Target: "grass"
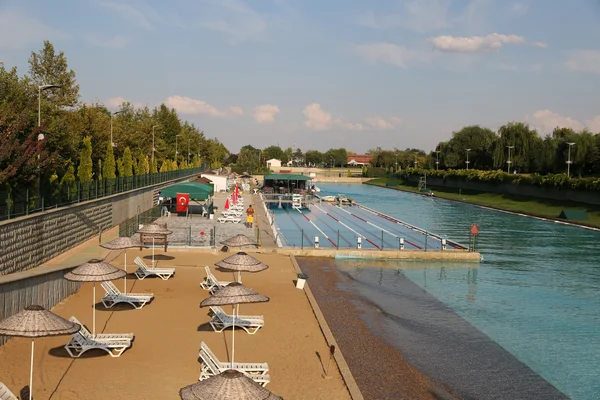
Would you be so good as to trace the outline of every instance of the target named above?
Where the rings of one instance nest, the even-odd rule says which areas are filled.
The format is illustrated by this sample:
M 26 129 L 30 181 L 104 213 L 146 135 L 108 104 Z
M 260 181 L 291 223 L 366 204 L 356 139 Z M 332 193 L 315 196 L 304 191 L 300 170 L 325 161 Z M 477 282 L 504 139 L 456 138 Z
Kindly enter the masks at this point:
M 557 219 L 562 210 L 579 210 L 586 209 L 589 219 L 581 221 L 571 221 L 577 223 L 596 227 L 600 227 L 600 206 L 596 206 L 588 204 L 571 202 L 566 202 L 555 200 L 505 194 L 461 190 L 454 188 L 428 186 L 434 192 L 436 197 L 490 207 L 508 211 L 517 212 L 547 218 Z M 416 186 L 406 182 L 394 179 L 384 178 L 376 178 L 363 183 L 377 186 L 384 187 L 388 184 L 396 184 L 396 186 L 389 188 L 414 193 L 418 193 Z

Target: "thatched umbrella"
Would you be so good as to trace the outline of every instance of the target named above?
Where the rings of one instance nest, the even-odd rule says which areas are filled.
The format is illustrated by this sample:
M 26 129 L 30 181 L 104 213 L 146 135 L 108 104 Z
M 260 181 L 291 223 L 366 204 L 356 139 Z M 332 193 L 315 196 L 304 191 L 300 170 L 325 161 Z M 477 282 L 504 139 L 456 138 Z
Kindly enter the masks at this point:
M 231 247 L 240 247 L 240 248 L 244 246 L 257 246 L 257 243 L 253 240 L 242 234 L 238 234 L 238 235 L 232 237 L 220 243 Z
M 224 269 L 234 271 L 238 271 L 238 282 L 242 283 L 241 282 L 241 272 L 259 272 L 268 269 L 269 267 L 255 258 L 251 256 L 244 252 L 239 252 L 213 264 Z
M 29 389 L 29 400 L 32 399 L 34 352 L 34 339 L 41 337 L 56 336 L 73 334 L 81 329 L 80 325 L 67 320 L 49 311 L 38 305 L 30 305 L 23 310 L 0 322 L 0 335 L 16 337 L 27 337 L 32 339 L 31 346 L 31 359 Z
M 144 225 L 138 232 L 140 233 L 156 235 L 169 235 L 173 233 L 173 232 L 167 229 L 167 228 L 155 223 Z M 153 235 L 152 252 L 152 268 L 155 262 L 154 257 L 155 250 L 154 249 L 154 237 Z
M 237 282 L 233 282 L 217 291 L 217 292 L 201 302 L 200 307 L 216 306 L 233 305 L 234 315 L 232 330 L 232 339 L 231 362 L 232 368 L 234 361 L 234 350 L 235 344 L 234 340 L 235 324 L 235 318 L 238 314 L 239 304 L 246 303 L 253 303 L 268 302 L 269 298 L 256 292 L 252 289 L 245 286 Z
M 124 269 L 127 274 L 127 249 L 132 248 L 141 247 L 148 247 L 137 240 L 130 237 L 120 237 L 109 242 L 99 245 L 102 247 L 111 250 L 124 250 Z M 123 293 L 126 294 L 127 290 L 127 286 L 126 275 L 124 278 L 124 289 Z
M 95 315 L 95 304 L 96 282 L 110 281 L 122 278 L 127 274 L 122 270 L 100 259 L 93 259 L 77 267 L 71 271 L 65 274 L 64 278 L 70 281 L 85 282 L 94 282 L 93 291 L 93 335 L 95 335 L 96 320 Z
M 179 395 L 182 400 L 284 400 L 280 397 L 275 395 L 268 390 L 257 383 L 243 373 L 236 370 L 227 370 L 219 374 L 211 377 L 205 380 L 185 387 L 180 390 Z

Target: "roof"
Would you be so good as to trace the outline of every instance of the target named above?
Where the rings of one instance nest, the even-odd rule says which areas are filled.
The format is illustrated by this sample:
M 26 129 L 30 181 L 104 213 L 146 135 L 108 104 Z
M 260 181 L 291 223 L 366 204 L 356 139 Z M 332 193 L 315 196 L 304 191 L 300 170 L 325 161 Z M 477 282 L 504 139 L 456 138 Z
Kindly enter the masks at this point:
M 212 181 L 208 178 L 204 177 L 200 177 L 196 179 L 192 182 L 195 182 L 203 184 L 211 184 Z
M 220 175 L 209 173 L 203 173 L 202 172 L 201 177 L 205 177 L 210 180 L 212 181 L 216 179 L 226 179 L 229 177 L 226 175 Z
M 178 193 L 185 194 L 190 194 L 190 199 L 199 200 L 206 200 L 210 195 L 214 193 L 214 189 L 211 185 L 203 184 L 195 182 L 183 182 L 185 183 L 180 183 L 161 189 L 161 195 L 164 197 L 176 197 Z
M 372 159 L 372 155 L 370 154 L 348 154 L 348 162 L 352 161 L 353 160 L 360 163 L 370 163 Z
M 307 176 L 296 174 L 269 174 L 264 176 L 264 180 L 270 180 L 291 181 L 307 181 L 313 179 Z

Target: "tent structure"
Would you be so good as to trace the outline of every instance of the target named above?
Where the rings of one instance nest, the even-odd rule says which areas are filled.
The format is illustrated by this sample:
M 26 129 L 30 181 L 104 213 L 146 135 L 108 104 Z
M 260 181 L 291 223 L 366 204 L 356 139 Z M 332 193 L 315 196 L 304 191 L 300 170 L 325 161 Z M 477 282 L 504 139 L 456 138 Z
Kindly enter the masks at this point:
M 307 190 L 307 181 L 311 181 L 313 179 L 311 177 L 297 174 L 269 174 L 264 176 L 264 186 L 267 187 L 279 188 L 280 187 L 287 188 L 288 190 L 293 189 L 300 189 Z
M 198 201 L 207 200 L 214 193 L 214 189 L 211 185 L 194 182 L 185 182 L 172 185 L 165 188 L 161 189 L 161 193 L 163 197 L 168 198 L 172 198 L 176 197 L 178 193 L 186 193 L 190 195 L 190 200 L 194 200 Z

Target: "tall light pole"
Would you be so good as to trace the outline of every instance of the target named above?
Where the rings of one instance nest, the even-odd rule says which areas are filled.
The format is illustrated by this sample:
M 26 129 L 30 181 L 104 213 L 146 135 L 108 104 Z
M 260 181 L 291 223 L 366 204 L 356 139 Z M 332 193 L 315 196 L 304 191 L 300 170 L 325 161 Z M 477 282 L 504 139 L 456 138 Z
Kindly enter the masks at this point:
M 507 169 L 507 173 L 510 173 L 510 166 L 512 162 L 510 156 L 511 158 L 511 149 L 515 148 L 514 147 L 514 145 L 512 146 L 505 146 L 508 148 L 508 152 Z
M 569 142 L 565 143 L 568 145 L 568 152 L 567 171 L 567 176 L 570 177 L 570 166 L 572 163 L 570 155 L 571 153 L 571 146 L 575 145 L 577 143 L 573 142 Z
M 176 142 L 175 161 L 177 161 L 178 157 L 178 137 L 182 135 L 176 135 Z
M 470 164 L 469 157 L 469 152 L 472 150 L 469 148 L 467 149 L 466 150 L 467 155 L 466 164 L 466 168 L 468 171 L 469 167 L 469 162 Z
M 61 88 L 61 85 L 48 84 L 46 85 L 42 85 L 38 86 L 38 127 L 42 126 L 41 125 L 41 92 L 49 89 L 56 88 Z M 42 192 L 41 183 L 41 170 L 38 164 L 38 199 L 41 201 Z M 45 136 L 41 131 L 38 135 L 38 141 L 41 141 L 45 139 Z M 38 153 L 38 163 L 39 163 L 40 156 Z
M 151 158 L 153 164 L 154 162 L 155 144 L 155 128 L 159 128 L 161 126 L 159 125 L 154 125 L 152 128 L 152 156 Z
M 113 117 L 118 114 L 122 113 L 126 110 L 119 110 L 121 111 L 111 112 L 111 116 L 110 135 L 110 142 L 112 147 L 116 147 L 116 145 L 113 141 Z
M 190 158 L 190 154 L 191 156 L 190 149 L 190 143 L 191 139 L 189 137 L 188 140 L 188 152 L 187 163 L 189 168 Z
M 436 170 L 439 170 L 439 155 L 440 151 L 438 150 L 435 151 L 436 155 Z

